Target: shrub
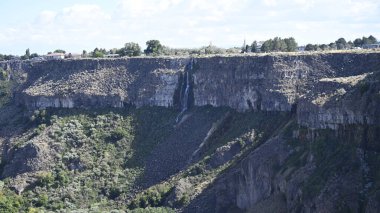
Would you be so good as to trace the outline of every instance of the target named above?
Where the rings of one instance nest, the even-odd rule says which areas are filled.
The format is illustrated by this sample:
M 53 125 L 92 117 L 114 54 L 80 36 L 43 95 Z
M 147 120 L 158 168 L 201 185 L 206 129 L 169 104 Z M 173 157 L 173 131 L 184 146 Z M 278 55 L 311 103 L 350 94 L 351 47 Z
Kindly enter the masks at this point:
M 34 131 L 34 135 L 38 135 L 42 133 L 46 128 L 46 124 L 40 124 Z
M 3 192 L 0 192 L 0 212 L 9 213 L 16 213 L 20 211 L 23 204 L 23 200 L 22 197 L 15 195 L 14 193 L 8 192 L 4 194 Z
M 1 68 L 0 69 L 0 80 L 3 80 L 4 81 L 8 79 L 8 73 L 4 70 Z
M 41 211 L 37 208 L 35 208 L 29 207 L 28 209 L 28 213 L 38 213 Z
M 178 205 L 181 206 L 185 206 L 189 204 L 190 202 L 190 198 L 186 193 L 185 196 L 184 194 L 178 202 Z
M 162 205 L 163 202 L 170 192 L 172 188 L 168 185 L 167 184 L 163 184 L 151 188 L 146 191 L 142 194 L 139 195 L 130 203 L 129 208 L 132 209 L 139 207 L 141 208 L 152 207 L 156 207 Z
M 120 187 L 114 186 L 112 186 L 109 190 L 109 194 L 108 196 L 109 198 L 114 200 L 115 199 L 121 195 L 123 191 Z
M 47 206 L 48 202 L 48 195 L 44 194 L 40 194 L 38 197 L 38 200 L 36 202 L 36 206 L 38 207 L 42 207 Z
M 173 209 L 165 207 L 148 207 L 146 208 L 138 208 L 128 212 L 132 213 L 174 213 L 175 211 Z
M 45 186 L 47 187 L 54 183 L 54 177 L 51 172 L 44 172 L 40 173 L 37 177 L 37 185 L 42 187 Z
M 57 173 L 56 180 L 60 186 L 66 186 L 69 182 L 69 177 L 66 171 L 60 170 L 62 171 L 58 171 Z
M 32 122 L 35 122 L 37 124 L 41 124 L 47 121 L 46 120 L 47 115 L 46 110 L 35 110 L 33 114 L 30 118 L 31 123 Z
M 128 135 L 128 132 L 125 130 L 121 128 L 118 128 L 114 130 L 110 133 L 111 134 L 106 136 L 105 140 L 109 142 L 116 142 L 122 139 Z

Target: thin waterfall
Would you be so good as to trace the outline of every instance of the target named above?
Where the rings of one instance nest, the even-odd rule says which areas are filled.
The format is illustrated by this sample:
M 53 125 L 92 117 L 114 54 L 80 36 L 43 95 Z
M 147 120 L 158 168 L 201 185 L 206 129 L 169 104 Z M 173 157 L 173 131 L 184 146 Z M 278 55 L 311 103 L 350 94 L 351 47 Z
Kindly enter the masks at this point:
M 183 101 L 182 106 L 182 111 L 186 111 L 188 108 L 188 104 L 189 92 L 190 88 L 189 77 L 189 72 L 186 72 L 186 87 L 183 100 L 181 101 Z
M 180 99 L 180 103 L 181 111 L 179 115 L 177 116 L 176 121 L 178 123 L 182 117 L 184 113 L 188 110 L 190 102 L 189 102 L 191 86 L 191 75 L 190 71 L 192 71 L 193 67 L 193 59 L 192 59 L 187 67 L 187 68 L 185 71 L 185 75 L 183 81 L 183 85 L 181 86 Z M 183 89 L 183 88 L 185 88 L 184 92 Z

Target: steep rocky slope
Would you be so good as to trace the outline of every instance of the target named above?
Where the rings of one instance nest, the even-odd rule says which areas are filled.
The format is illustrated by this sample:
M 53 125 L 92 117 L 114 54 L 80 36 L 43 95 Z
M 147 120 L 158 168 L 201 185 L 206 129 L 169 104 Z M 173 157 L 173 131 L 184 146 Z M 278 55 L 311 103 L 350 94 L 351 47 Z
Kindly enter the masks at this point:
M 54 212 L 81 211 L 87 212 L 108 211 L 144 211 L 220 212 L 379 212 L 380 189 L 380 52 L 364 52 L 360 53 L 344 53 L 244 56 L 219 56 L 200 58 L 161 58 L 95 59 L 31 62 L 1 62 L 0 66 L 7 78 L 0 79 L 0 138 L 2 153 L 1 157 L 0 208 L 7 212 L 16 212 L 45 210 Z
M 139 107 L 148 105 L 157 106 L 178 106 L 181 98 L 181 86 L 185 81 L 188 72 L 191 86 L 191 104 L 198 106 L 210 105 L 215 106 L 227 106 L 240 111 L 250 110 L 277 111 L 286 111 L 297 110 L 299 124 L 315 128 L 335 128 L 340 124 L 363 123 L 379 123 L 376 110 L 376 102 L 364 107 L 365 101 L 353 103 L 342 97 L 354 87 L 361 87 L 363 92 L 368 87 L 368 83 L 379 70 L 380 64 L 380 54 L 376 52 L 365 52 L 363 53 L 347 53 L 247 56 L 196 58 L 145 58 L 85 60 L 77 60 L 19 63 L 4 63 L 0 64 L 11 76 L 22 73 L 25 81 L 17 94 L 17 102 L 30 108 L 61 107 L 122 107 L 129 104 Z M 371 110 L 364 110 L 365 107 L 371 107 Z

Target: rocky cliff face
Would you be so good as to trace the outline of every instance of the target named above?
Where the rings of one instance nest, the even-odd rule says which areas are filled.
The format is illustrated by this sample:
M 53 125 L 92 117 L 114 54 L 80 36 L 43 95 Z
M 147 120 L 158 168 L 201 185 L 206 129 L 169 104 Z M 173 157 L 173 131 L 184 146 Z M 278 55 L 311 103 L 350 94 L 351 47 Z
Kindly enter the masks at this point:
M 195 105 L 203 105 L 210 104 L 214 106 L 228 106 L 241 111 L 248 110 L 281 111 L 289 111 L 293 110 L 297 112 L 299 123 L 312 128 L 337 128 L 339 124 L 370 123 L 379 123 L 377 107 L 374 102 L 364 107 L 362 102 L 358 102 L 356 98 L 363 98 L 357 93 L 355 98 L 348 94 L 356 87 L 369 87 L 368 82 L 380 68 L 380 53 L 373 54 L 332 54 L 284 56 L 242 57 L 229 58 L 215 57 L 210 59 L 204 58 L 197 59 L 198 70 L 194 73 L 194 87 Z M 379 90 L 376 86 L 370 89 Z
M 188 58 L 147 58 L 84 60 L 50 61 L 35 63 L 26 63 L 0 64 L 7 70 L 22 72 L 27 76 L 26 81 L 16 95 L 19 103 L 31 108 L 62 107 L 68 108 L 77 107 L 122 107 L 127 104 L 134 105 L 138 107 L 146 105 L 171 107 L 179 104 L 180 93 L 186 72 L 191 73 L 193 105 L 198 106 L 208 105 L 217 106 L 227 106 L 240 111 L 252 110 L 257 111 L 292 111 L 297 112 L 299 124 L 313 128 L 331 128 L 335 129 L 342 124 L 370 124 L 379 123 L 378 101 L 377 97 L 366 97 L 364 101 L 356 102 L 357 98 L 363 99 L 362 93 L 372 90 L 378 90 L 378 86 L 374 85 L 370 86 L 370 81 L 380 69 L 380 53 L 337 53 L 333 54 L 245 56 L 196 58 L 192 61 Z M 356 94 L 351 94 L 354 88 L 361 91 Z M 191 69 L 185 69 L 191 63 Z
M 98 163 L 91 163 L 92 153 L 99 153 L 112 162 L 118 157 L 103 154 L 104 149 L 114 146 L 119 147 L 108 151 L 125 153 L 132 161 L 118 165 L 124 172 L 119 174 L 129 174 L 136 167 L 126 168 L 120 165 L 134 165 L 134 158 L 139 159 L 144 152 L 144 187 L 159 185 L 163 182 L 172 188 L 159 196 L 162 200 L 154 202 L 173 207 L 185 212 L 343 212 L 379 212 L 380 176 L 379 170 L 380 104 L 380 53 L 376 52 L 348 53 L 214 57 L 171 58 L 90 59 L 36 62 L 7 62 L 0 65 L 10 76 L 8 80 L 17 82 L 14 92 L 14 102 L 31 110 L 45 108 L 121 108 L 131 105 L 136 106 L 131 115 L 123 116 L 97 114 L 58 118 L 53 119 L 56 123 L 45 122 L 36 137 L 32 131 L 2 137 L 4 122 L 0 121 L 0 141 L 4 139 L 2 176 L 23 180 L 23 184 L 14 184 L 20 193 L 27 188 L 30 174 L 37 171 L 52 171 L 61 160 L 69 170 L 78 170 L 79 174 L 93 175 L 95 170 L 85 170 Z M 163 111 L 145 110 L 142 106 L 162 106 L 170 109 L 159 108 Z M 117 201 L 125 204 L 135 192 Z M 148 151 L 143 149 L 151 143 L 158 143 Z M 145 202 L 144 197 L 137 196 L 138 205 Z M 65 140 L 67 148 L 63 151 L 59 146 Z M 99 193 L 108 194 L 104 186 Z M 65 158 L 60 159 L 61 152 L 66 152 Z M 167 110 L 165 120 L 160 114 Z M 122 131 L 132 121 L 137 122 Z M 66 110 L 69 115 L 77 110 Z M 139 135 L 136 140 L 128 136 Z
M 77 107 L 91 108 L 92 107 L 122 107 L 126 104 L 131 104 L 139 107 L 144 105 L 161 106 L 169 107 L 173 105 L 173 96 L 178 83 L 178 78 L 179 74 L 184 68 L 187 63 L 188 59 L 169 59 L 140 58 L 128 60 L 123 59 L 105 60 L 67 60 L 63 61 L 27 62 L 21 66 L 16 66 L 13 64 L 1 64 L 7 70 L 18 71 L 22 71 L 27 77 L 19 90 L 16 94 L 16 101 L 21 104 L 26 106 L 31 109 L 37 108 L 56 107 L 70 108 Z

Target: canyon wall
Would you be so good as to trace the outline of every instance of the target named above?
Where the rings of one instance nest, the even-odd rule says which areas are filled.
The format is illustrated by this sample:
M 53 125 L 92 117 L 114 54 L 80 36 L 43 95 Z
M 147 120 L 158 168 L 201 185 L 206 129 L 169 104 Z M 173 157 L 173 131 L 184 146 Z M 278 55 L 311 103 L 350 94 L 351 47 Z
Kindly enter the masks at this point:
M 142 58 L 65 60 L 36 62 L 2 62 L 0 66 L 11 73 L 22 73 L 23 80 L 15 94 L 17 102 L 31 109 L 51 107 L 82 107 L 86 108 L 97 107 L 123 107 L 127 105 L 142 106 L 153 106 L 180 107 L 184 77 L 187 71 L 190 75 L 191 91 L 190 95 L 191 105 L 200 106 L 206 105 L 231 107 L 239 111 L 289 111 L 297 114 L 299 124 L 313 128 L 330 128 L 334 129 L 343 124 L 380 124 L 378 105 L 379 101 L 379 86 L 370 79 L 377 78 L 380 67 L 380 53 L 371 53 L 345 53 L 245 56 L 223 56 L 184 58 Z

